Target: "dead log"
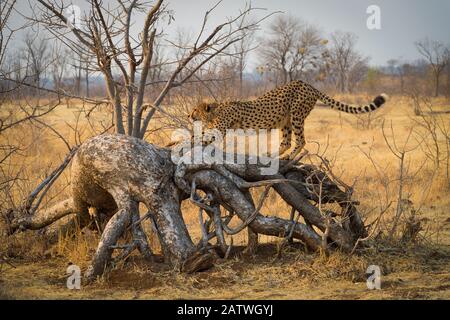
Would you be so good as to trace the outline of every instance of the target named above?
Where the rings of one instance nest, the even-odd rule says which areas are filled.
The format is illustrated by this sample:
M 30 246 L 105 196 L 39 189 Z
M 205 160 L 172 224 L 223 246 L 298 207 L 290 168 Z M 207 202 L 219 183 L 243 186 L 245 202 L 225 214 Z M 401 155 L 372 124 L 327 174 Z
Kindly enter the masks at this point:
M 313 181 L 308 181 L 309 175 L 302 174 L 301 167 L 293 167 L 284 175 L 279 174 L 270 176 L 266 175 L 262 175 L 259 166 L 255 165 L 225 165 L 226 169 L 247 181 L 276 180 L 292 180 L 293 182 L 274 184 L 274 188 L 287 203 L 299 212 L 300 212 L 307 222 L 315 226 L 324 232 L 326 228 L 326 223 L 325 218 L 318 209 L 308 199 L 314 200 L 318 199 L 316 193 L 309 191 L 305 186 L 313 187 L 323 182 L 321 180 Z M 357 227 L 353 228 L 359 232 L 353 234 L 353 230 L 346 230 L 338 223 L 332 221 L 329 232 L 329 238 L 345 251 L 351 252 L 354 242 L 360 234 L 365 234 L 364 226 L 356 223 Z M 323 188 L 322 203 L 332 202 L 336 202 L 344 204 L 348 204 L 351 209 L 355 206 L 348 199 L 344 200 L 346 196 L 329 178 L 326 182 L 330 185 Z M 352 210 L 355 216 L 352 220 L 361 221 L 356 210 Z M 287 164 L 282 161 L 282 165 Z M 286 179 L 290 177 L 293 179 Z
M 364 234 L 365 230 L 353 201 L 327 175 L 316 168 L 298 165 L 271 176 L 261 175 L 260 165 L 212 165 L 208 164 L 188 165 L 172 162 L 170 150 L 156 147 L 139 139 L 123 135 L 102 135 L 90 139 L 80 146 L 72 161 L 71 172 L 72 197 L 47 210 L 39 210 L 32 216 L 20 211 L 9 213 L 10 233 L 18 230 L 42 228 L 69 214 L 75 215 L 71 222 L 86 228 L 92 221 L 88 208 L 95 208 L 97 212 L 103 212 L 108 220 L 86 276 L 91 280 L 104 272 L 110 264 L 119 239 L 128 228 L 132 230 L 133 240 L 119 257 L 127 255 L 136 247 L 147 259 L 151 259 L 152 254 L 141 226 L 142 219 L 138 215 L 138 203 L 144 203 L 157 231 L 166 260 L 178 269 L 188 272 L 204 269 L 212 266 L 213 260 L 206 245 L 194 245 L 182 216 L 180 207 L 183 200 L 190 199 L 210 216 L 209 225 L 215 225 L 215 232 L 209 232 L 201 222 L 206 242 L 215 237 L 226 257 L 231 245 L 225 243 L 224 233 L 232 234 L 250 227 L 250 251 L 254 253 L 257 242 L 257 233 L 285 238 L 290 237 L 299 239 L 312 251 L 323 249 L 325 233 L 325 246 L 338 248 L 350 252 L 357 238 Z M 272 186 L 291 207 L 302 215 L 307 223 L 270 216 L 264 216 L 259 212 L 266 194 L 256 203 L 248 192 L 250 188 L 263 185 L 268 189 Z M 315 190 L 318 184 L 322 184 L 320 199 L 322 203 L 337 202 L 346 210 L 344 215 L 325 216 L 312 202 L 319 200 Z M 232 215 L 237 215 L 242 221 L 242 226 L 232 230 L 228 225 Z M 206 196 L 200 197 L 196 190 L 202 190 Z M 220 208 L 230 214 L 223 216 Z M 313 177 L 310 170 L 319 171 Z M 70 223 L 64 227 L 70 230 Z
M 72 197 L 58 203 L 46 210 L 42 210 L 33 215 L 29 215 L 23 212 L 20 214 L 15 213 L 12 209 L 4 215 L 8 229 L 7 234 L 11 235 L 19 230 L 38 230 L 43 228 L 51 224 L 68 215 L 74 214 L 75 212 L 74 206 Z
M 190 175 L 189 179 L 197 181 L 197 185 L 203 189 L 212 192 L 219 199 L 231 207 L 236 213 L 242 221 L 246 221 L 252 214 L 255 210 L 254 206 L 247 199 L 244 195 L 231 180 L 225 178 L 213 170 L 202 170 Z M 282 219 L 277 217 L 265 217 L 259 214 L 250 225 L 255 232 L 267 235 L 285 237 L 292 226 L 289 220 Z M 302 240 L 311 249 L 316 252 L 320 247 L 320 237 L 310 228 L 303 224 L 297 224 L 294 228 L 293 237 Z
M 90 140 L 81 146 L 72 162 L 72 181 L 74 201 L 83 207 L 110 208 L 116 206 L 118 210 L 111 219 L 104 231 L 99 246 L 87 275 L 92 278 L 100 274 L 109 262 L 112 252 L 111 248 L 130 222 L 132 202 L 143 203 L 154 216 L 161 236 L 162 246 L 166 248 L 169 255 L 166 259 L 175 266 L 181 268 L 187 258 L 196 251 L 182 217 L 180 209 L 180 192 L 171 179 L 174 171 L 174 166 L 170 159 L 170 154 L 168 150 L 159 149 L 138 139 L 120 135 L 103 135 Z

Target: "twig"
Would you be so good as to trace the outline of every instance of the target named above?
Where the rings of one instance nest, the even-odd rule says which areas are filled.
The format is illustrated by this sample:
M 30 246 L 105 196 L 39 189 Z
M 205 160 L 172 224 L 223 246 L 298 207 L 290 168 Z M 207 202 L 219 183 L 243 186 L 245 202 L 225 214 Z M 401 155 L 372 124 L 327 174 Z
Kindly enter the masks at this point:
M 198 216 L 199 220 L 200 227 L 202 232 L 202 245 L 205 249 L 208 243 L 208 233 L 207 233 L 203 219 L 203 209 L 201 208 L 199 208 Z
M 230 244 L 228 247 L 228 248 L 224 257 L 225 260 L 227 260 L 231 252 L 231 251 L 233 244 L 233 237 L 231 237 Z
M 25 201 L 25 205 L 24 206 L 25 210 L 30 210 L 29 212 L 31 215 L 35 213 L 39 206 L 43 198 L 52 185 L 57 179 L 63 171 L 67 166 L 75 154 L 78 149 L 78 146 L 75 146 L 66 156 L 64 160 L 60 166 L 59 166 L 46 178 L 38 186 L 28 197 Z M 40 194 L 39 198 L 37 202 L 31 210 L 30 209 L 34 202 L 36 198 Z

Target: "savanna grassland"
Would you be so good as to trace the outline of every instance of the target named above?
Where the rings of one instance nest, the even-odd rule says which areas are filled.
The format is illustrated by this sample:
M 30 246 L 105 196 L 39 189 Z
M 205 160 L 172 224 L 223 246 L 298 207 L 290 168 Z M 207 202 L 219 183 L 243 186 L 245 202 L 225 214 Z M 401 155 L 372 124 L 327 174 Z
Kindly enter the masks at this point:
M 79 290 L 67 290 L 66 285 L 66 268 L 70 262 L 85 269 L 95 249 L 99 236 L 95 231 L 80 231 L 77 238 L 60 237 L 53 245 L 41 233 L 29 231 L 0 239 L 0 298 L 49 299 L 81 298 L 116 299 L 184 299 L 189 298 L 250 299 L 450 299 L 450 192 L 448 144 L 438 126 L 450 128 L 449 101 L 444 98 L 432 100 L 433 110 L 424 109 L 419 114 L 415 113 L 411 99 L 403 96 L 394 96 L 381 110 L 369 116 L 355 116 L 317 107 L 306 121 L 307 150 L 312 154 L 318 153 L 328 159 L 334 173 L 347 184 L 354 185 L 354 199 L 360 201 L 359 210 L 370 230 L 370 236 L 353 255 L 335 252 L 328 256 L 306 252 L 302 244 L 297 242 L 284 248 L 281 257 L 277 258 L 277 239 L 260 235 L 260 247 L 255 257 L 241 256 L 240 251 L 247 241 L 245 232 L 234 237 L 233 242 L 236 246 L 227 260 L 218 260 L 214 268 L 207 271 L 189 275 L 171 270 L 161 262 L 146 264 L 137 256 L 131 256 L 98 281 Z M 7 179 L 20 171 L 22 179 L 17 180 L 14 186 L 0 197 L 4 207 L 20 202 L 64 157 L 68 150 L 62 140 L 48 127 L 37 128 L 24 123 L 0 137 L 2 144 L 16 144 L 26 146 L 24 150 L 15 154 L 2 164 L 1 179 Z M 110 116 L 107 110 L 94 111 L 88 121 L 73 103 L 70 108 L 63 104 L 44 119 L 72 145 L 102 131 L 101 124 L 107 126 Z M 44 207 L 67 195 L 70 187 L 69 170 L 65 171 L 46 196 Z M 194 241 L 199 241 L 200 233 L 196 209 L 189 204 L 183 204 L 183 215 Z M 266 214 L 289 218 L 289 208 L 272 193 L 262 210 Z M 367 290 L 365 269 L 370 265 L 379 265 L 382 271 L 381 290 Z M 171 132 L 156 131 L 146 139 L 150 142 L 161 144 L 168 141 Z M 339 96 L 350 103 L 360 103 L 369 101 L 370 96 Z M 153 249 L 158 253 L 159 243 L 147 224 L 149 239 Z M 405 150 L 402 179 L 400 184 L 400 159 L 392 153 Z M 395 233 L 389 237 L 395 215 L 401 206 L 401 213 Z M 303 161 L 316 161 L 314 156 L 307 157 Z M 399 205 L 399 189 L 402 184 L 401 200 Z M 153 129 L 160 128 L 156 120 Z

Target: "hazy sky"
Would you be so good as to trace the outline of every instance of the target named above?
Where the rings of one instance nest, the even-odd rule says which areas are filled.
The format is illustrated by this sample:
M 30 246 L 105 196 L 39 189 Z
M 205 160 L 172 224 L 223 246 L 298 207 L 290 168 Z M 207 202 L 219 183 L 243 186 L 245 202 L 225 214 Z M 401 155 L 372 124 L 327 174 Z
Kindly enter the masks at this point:
M 402 57 L 407 60 L 413 60 L 419 58 L 413 42 L 426 36 L 450 44 L 450 0 L 444 0 L 252 0 L 253 7 L 268 8 L 267 12 L 279 10 L 292 15 L 319 26 L 325 35 L 337 30 L 354 32 L 358 37 L 358 43 L 357 48 L 364 54 L 371 57 L 370 64 L 375 65 L 383 65 L 389 59 Z M 175 21 L 167 31 L 171 36 L 175 34 L 176 29 L 182 29 L 194 32 L 198 31 L 204 14 L 216 1 L 210 0 L 170 0 L 169 7 L 175 11 Z M 209 24 L 211 28 L 228 17 L 235 15 L 245 5 L 245 1 L 239 0 L 223 0 L 210 19 Z M 369 5 L 378 5 L 381 10 L 381 30 L 369 30 L 365 24 L 368 17 L 366 10 Z M 28 0 L 19 0 L 19 5 L 18 9 L 22 12 L 27 12 Z M 250 64 L 251 68 L 257 65 L 257 57 L 253 53 Z M 261 25 L 262 30 L 259 34 L 260 38 L 264 36 L 264 29 L 270 21 L 270 19 Z M 82 0 L 72 0 L 73 4 L 80 5 L 85 1 Z M 104 4 L 110 0 L 103 0 Z
M 320 26 L 324 33 L 328 34 L 336 30 L 351 31 L 358 35 L 358 50 L 371 57 L 371 64 L 385 64 L 388 59 L 401 57 L 412 60 L 419 58 L 413 42 L 426 36 L 450 44 L 450 0 L 445 0 L 252 0 L 253 6 L 266 8 L 272 11 L 280 10 L 288 14 L 301 18 L 306 21 Z M 204 0 L 190 1 L 172 0 L 171 5 L 176 12 L 176 23 L 188 28 L 201 18 L 205 9 L 214 1 Z M 381 30 L 368 30 L 366 23 L 368 16 L 366 10 L 369 5 L 378 5 L 381 10 Z M 237 9 L 243 5 L 244 1 L 234 0 L 225 0 L 215 17 L 219 23 L 221 16 L 233 15 Z M 261 27 L 270 23 L 270 20 Z

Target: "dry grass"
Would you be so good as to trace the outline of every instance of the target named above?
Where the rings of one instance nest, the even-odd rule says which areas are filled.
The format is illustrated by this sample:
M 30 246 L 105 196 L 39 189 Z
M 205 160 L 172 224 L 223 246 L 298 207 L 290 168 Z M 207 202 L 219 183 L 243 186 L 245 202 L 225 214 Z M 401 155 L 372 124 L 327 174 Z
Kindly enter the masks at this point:
M 335 173 L 348 183 L 355 182 L 355 198 L 361 202 L 359 209 L 367 223 L 373 222 L 388 203 L 395 202 L 383 215 L 378 239 L 370 241 L 371 247 L 357 255 L 350 256 L 337 252 L 326 258 L 315 254 L 305 253 L 301 246 L 286 248 L 281 260 L 275 260 L 276 246 L 272 237 L 260 236 L 261 248 L 256 258 L 245 258 L 235 255 L 227 261 L 220 262 L 210 271 L 193 275 L 179 274 L 160 264 L 146 265 L 133 256 L 128 263 L 119 265 L 103 280 L 78 292 L 65 290 L 65 269 L 70 261 L 85 268 L 95 248 L 99 235 L 91 231 L 80 231 L 76 238 L 61 237 L 55 246 L 50 246 L 44 237 L 35 233 L 27 232 L 0 241 L 0 257 L 4 256 L 17 265 L 15 269 L 4 264 L 0 276 L 0 297 L 7 298 L 190 298 L 272 298 L 276 299 L 319 298 L 449 298 L 450 280 L 449 268 L 450 222 L 450 187 L 443 165 L 436 171 L 431 161 L 427 161 L 421 147 L 407 154 L 407 177 L 405 181 L 403 198 L 411 201 L 411 205 L 404 213 L 395 241 L 387 241 L 386 235 L 392 223 L 397 198 L 399 161 L 390 151 L 383 137 L 380 123 L 393 124 L 395 136 L 399 144 L 406 138 L 415 117 L 410 100 L 405 97 L 392 97 L 388 104 L 370 120 L 328 110 L 324 108 L 316 108 L 306 122 L 307 149 L 312 153 L 326 150 L 325 155 L 331 161 Z M 12 176 L 21 169 L 24 180 L 18 180 L 9 199 L 3 196 L 1 200 L 6 205 L 19 202 L 64 156 L 66 151 L 63 143 L 47 129 L 39 130 L 26 125 L 0 137 L 0 142 L 26 146 L 24 151 L 15 155 L 2 165 L 3 176 Z M 46 119 L 72 143 L 76 142 L 72 127 L 77 126 L 82 138 L 90 137 L 95 131 L 86 121 L 78 117 L 77 109 L 61 106 Z M 383 290 L 379 292 L 367 291 L 365 284 L 365 270 L 369 264 L 381 265 L 383 273 Z M 398 244 L 411 212 L 412 207 L 415 211 L 414 218 L 421 221 L 423 229 L 415 243 Z M 283 217 L 289 217 L 289 209 L 274 193 L 263 208 L 263 213 Z M 200 238 L 196 212 L 187 202 L 183 207 L 184 218 L 195 242 Z M 70 183 L 67 171 L 49 193 L 46 201 L 50 203 L 67 195 Z M 170 132 L 158 132 L 147 140 L 157 143 L 165 142 Z M 358 103 L 368 101 L 370 96 L 341 96 L 341 100 Z M 92 115 L 91 123 L 107 122 L 110 116 L 97 112 Z M 448 110 L 449 102 L 442 99 L 434 101 L 438 110 Z M 244 232 L 234 237 L 234 244 L 242 245 L 247 242 Z M 151 246 L 159 253 L 158 241 L 151 235 Z M 450 114 L 442 114 L 445 120 L 450 124 Z M 362 152 L 371 153 L 371 160 Z M 418 143 L 413 138 L 409 144 Z
M 449 251 L 418 249 L 414 252 L 369 253 L 353 256 L 334 252 L 327 260 L 316 254 L 307 254 L 296 248 L 289 248 L 281 260 L 275 260 L 276 250 L 275 245 L 265 244 L 260 247 L 258 255 L 254 258 L 246 258 L 232 255 L 229 260 L 216 263 L 214 268 L 204 272 L 188 275 L 172 271 L 159 264 L 143 264 L 140 259 L 130 259 L 126 266 L 118 267 L 101 280 L 92 285 L 82 287 L 81 291 L 70 291 L 65 288 L 67 260 L 61 257 L 35 262 L 21 262 L 15 270 L 11 268 L 4 271 L 1 277 L 3 294 L 0 290 L 0 297 L 34 299 L 38 298 L 65 299 L 183 299 L 355 299 L 402 299 L 407 298 L 450 299 Z M 365 270 L 370 263 L 380 265 L 382 270 L 382 290 L 373 291 L 367 290 Z

